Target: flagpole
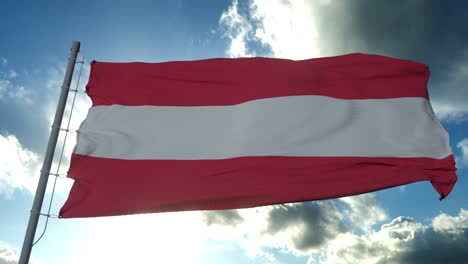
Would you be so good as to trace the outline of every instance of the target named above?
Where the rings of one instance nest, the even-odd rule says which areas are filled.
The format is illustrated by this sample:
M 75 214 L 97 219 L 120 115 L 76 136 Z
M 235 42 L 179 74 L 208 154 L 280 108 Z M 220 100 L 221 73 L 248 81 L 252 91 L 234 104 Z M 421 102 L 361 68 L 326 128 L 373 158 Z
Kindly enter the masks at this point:
M 39 179 L 32 208 L 21 252 L 18 264 L 25 264 L 29 263 L 30 256 L 33 244 L 37 226 L 49 176 L 55 150 L 63 117 L 74 69 L 78 52 L 80 48 L 80 42 L 74 41 L 70 52 L 70 56 L 68 59 L 68 64 L 64 78 L 63 84 L 61 88 L 61 92 L 56 111 L 55 116 L 49 138 L 48 144 Z

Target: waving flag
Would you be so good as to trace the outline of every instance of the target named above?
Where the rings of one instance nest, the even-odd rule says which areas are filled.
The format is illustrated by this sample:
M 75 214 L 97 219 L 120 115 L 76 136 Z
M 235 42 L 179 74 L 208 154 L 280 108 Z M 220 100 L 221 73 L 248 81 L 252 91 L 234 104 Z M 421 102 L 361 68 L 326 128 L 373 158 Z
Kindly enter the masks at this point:
M 297 61 L 265 58 L 218 59 L 157 63 L 117 63 L 93 62 L 87 90 L 93 105 L 78 132 L 77 144 L 72 155 L 69 176 L 75 180 L 67 201 L 59 213 L 62 218 L 87 217 L 188 210 L 232 209 L 282 203 L 332 198 L 363 193 L 419 181 L 430 181 L 442 198 L 448 195 L 456 181 L 455 164 L 446 132 L 434 115 L 426 87 L 429 75 L 428 66 L 419 63 L 374 55 L 352 54 L 341 56 Z

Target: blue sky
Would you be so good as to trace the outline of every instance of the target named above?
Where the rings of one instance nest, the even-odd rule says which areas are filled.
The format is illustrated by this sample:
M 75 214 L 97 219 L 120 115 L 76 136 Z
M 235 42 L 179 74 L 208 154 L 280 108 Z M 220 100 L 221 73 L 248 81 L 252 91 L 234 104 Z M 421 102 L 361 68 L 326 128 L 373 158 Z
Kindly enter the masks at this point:
M 451 145 L 457 160 L 459 180 L 451 194 L 442 203 L 428 181 L 359 196 L 316 202 L 248 209 L 234 211 L 173 213 L 91 219 L 51 220 L 45 237 L 33 248 L 33 263 L 130 263 L 134 262 L 159 263 L 357 263 L 439 263 L 444 259 L 455 263 L 468 258 L 465 248 L 468 241 L 468 183 L 466 179 L 468 171 L 468 28 L 464 18 L 468 13 L 468 4 L 463 1 L 364 1 L 334 1 L 330 0 L 302 1 L 287 0 L 283 1 L 178 1 L 79 1 L 74 4 L 56 1 L 5 1 L 0 6 L 0 264 L 15 263 L 20 250 L 44 153 L 71 42 L 76 39 L 82 42 L 81 55 L 85 61 L 79 87 L 83 88 L 88 76 L 89 62 L 94 59 L 104 61 L 148 61 L 190 60 L 217 57 L 261 56 L 297 59 L 337 55 L 355 52 L 373 53 L 419 61 L 428 64 L 431 70 L 429 86 L 430 97 L 437 115 L 449 133 Z M 69 180 L 60 178 L 51 213 L 56 214 L 68 194 Z M 89 102 L 85 95 L 79 94 L 72 125 L 75 129 L 86 114 Z M 65 173 L 73 143 L 73 134 L 67 145 L 61 171 Z M 80 67 L 76 68 L 74 82 L 75 86 Z M 50 187 L 43 211 L 50 196 Z M 44 225 L 41 220 L 38 230 Z

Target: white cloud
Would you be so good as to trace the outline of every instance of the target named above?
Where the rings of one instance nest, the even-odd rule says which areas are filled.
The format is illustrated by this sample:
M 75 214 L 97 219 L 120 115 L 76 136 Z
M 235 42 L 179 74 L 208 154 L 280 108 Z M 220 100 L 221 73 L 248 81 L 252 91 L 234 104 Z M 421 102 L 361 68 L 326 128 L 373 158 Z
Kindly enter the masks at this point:
M 365 194 L 347 197 L 339 198 L 350 208 L 344 211 L 348 219 L 354 227 L 359 228 L 364 230 L 368 230 L 375 224 L 386 220 L 388 216 L 380 205 L 374 194 L 368 193 L 370 194 Z
M 10 246 L 5 243 L 0 241 L 0 264 L 16 264 L 19 258 L 16 253 Z
M 435 99 L 432 103 L 434 110 L 435 113 L 438 119 L 450 122 L 460 123 L 465 121 L 468 120 L 468 111 L 465 110 L 463 106 L 457 106 L 450 102 L 440 102 L 436 100 Z
M 6 66 L 8 64 L 8 60 L 5 58 L 1 57 L 0 60 L 1 67 L 2 66 Z
M 318 15 L 315 11 L 317 6 L 323 5 L 321 2 L 311 2 L 295 0 L 285 1 L 252 0 L 250 7 L 252 20 L 255 21 L 255 38 L 264 46 L 270 49 L 274 57 L 293 59 L 302 59 L 320 56 L 321 52 L 320 41 L 318 37 L 317 24 L 315 18 Z
M 23 147 L 14 135 L 4 135 L 0 134 L 0 193 L 10 196 L 15 189 L 23 190 L 24 189 L 34 192 L 40 169 L 40 162 L 39 155 L 26 148 Z
M 13 100 L 16 102 L 23 102 L 28 104 L 32 104 L 32 98 L 33 94 L 32 90 L 28 89 L 21 85 L 17 85 L 10 80 L 14 78 L 18 75 L 15 70 L 9 70 L 5 72 L 0 71 L 0 100 Z
M 446 214 L 441 214 L 433 219 L 432 224 L 435 231 L 461 235 L 468 229 L 468 210 L 461 209 L 461 210 L 458 216 L 450 216 Z
M 468 166 L 468 138 L 466 138 L 457 143 L 457 148 L 459 148 L 461 152 L 461 157 L 457 157 L 457 164 L 458 162 L 463 166 Z
M 8 93 L 8 97 L 14 99 L 14 100 L 24 102 L 30 104 L 32 103 L 31 94 L 32 96 L 32 91 L 27 89 L 23 86 L 13 86 Z
M 319 31 L 322 22 L 318 19 L 321 15 L 321 8 L 330 5 L 330 1 L 310 1 L 292 0 L 280 1 L 254 0 L 248 1 L 248 6 L 240 11 L 242 7 L 237 0 L 234 0 L 229 8 L 221 16 L 220 23 L 225 35 L 230 41 L 230 45 L 227 51 L 228 56 L 233 57 L 254 56 L 255 52 L 251 48 L 251 44 L 260 45 L 271 52 L 267 56 L 292 59 L 302 59 L 314 57 L 324 56 L 327 45 L 322 44 L 324 39 L 319 35 L 325 33 Z
M 228 49 L 227 53 L 229 57 L 248 57 L 255 56 L 255 52 L 249 52 L 247 47 L 247 43 L 250 38 L 249 34 L 251 34 L 252 26 L 250 22 L 243 16 L 239 12 L 239 5 L 237 0 L 234 0 L 231 6 L 227 10 L 223 12 L 220 18 L 220 24 L 224 26 L 226 30 L 224 36 L 230 39 L 230 45 Z
M 4 242 L 0 241 L 0 264 L 17 264 L 19 259 L 19 255 L 17 250 L 16 250 L 8 244 Z M 36 259 L 33 257 L 31 257 L 29 263 L 32 264 L 39 264 L 40 262 Z
M 380 230 L 362 235 L 358 235 L 350 233 L 344 234 L 321 253 L 321 261 L 324 263 L 385 263 L 386 260 L 406 249 L 405 243 L 414 238 L 414 232 L 425 228 L 410 218 L 399 217 L 382 226 Z
M 8 73 L 8 77 L 10 78 L 14 78 L 18 76 L 17 72 L 13 70 L 9 70 Z
M 434 218 L 431 225 L 424 225 L 411 218 L 403 217 L 397 217 L 389 223 L 382 225 L 380 229 L 376 231 L 370 230 L 362 235 L 358 235 L 351 233 L 345 233 L 340 238 L 333 241 L 328 247 L 324 248 L 320 255 L 321 262 L 326 263 L 462 263 L 468 256 L 468 252 L 464 249 L 468 239 L 465 234 L 468 232 L 468 211 L 462 208 L 458 216 L 450 216 L 442 214 Z
M 0 134 L 0 195 L 4 195 L 6 198 L 10 198 L 16 190 L 21 191 L 26 191 L 30 193 L 35 193 L 39 177 L 43 159 L 40 154 L 34 152 L 23 146 L 20 142 L 14 135 Z M 58 192 L 69 190 L 71 186 L 71 180 L 65 179 L 59 179 L 56 186 L 55 191 Z M 50 175 L 46 192 L 51 192 L 54 180 L 53 176 Z M 65 173 L 68 167 L 68 164 L 64 164 L 60 173 Z M 57 167 L 57 161 L 55 161 L 52 168 Z M 56 173 L 53 169 L 51 173 Z M 57 153 L 55 157 L 59 157 Z

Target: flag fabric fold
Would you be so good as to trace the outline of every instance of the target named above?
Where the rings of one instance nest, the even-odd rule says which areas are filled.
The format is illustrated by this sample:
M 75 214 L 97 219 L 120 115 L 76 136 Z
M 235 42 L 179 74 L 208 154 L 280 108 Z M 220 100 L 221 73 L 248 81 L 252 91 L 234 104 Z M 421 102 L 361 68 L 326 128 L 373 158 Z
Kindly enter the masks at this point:
M 442 199 L 449 194 L 457 179 L 455 165 L 447 133 L 436 118 L 430 104 L 427 89 L 429 70 L 425 64 L 375 55 L 351 54 L 341 56 L 295 61 L 282 59 L 260 58 L 216 59 L 158 63 L 117 63 L 93 62 L 87 89 L 93 105 L 80 127 L 68 174 L 75 181 L 66 202 L 60 211 L 62 218 L 105 216 L 172 211 L 229 209 L 332 198 L 369 192 L 419 181 L 430 181 Z

